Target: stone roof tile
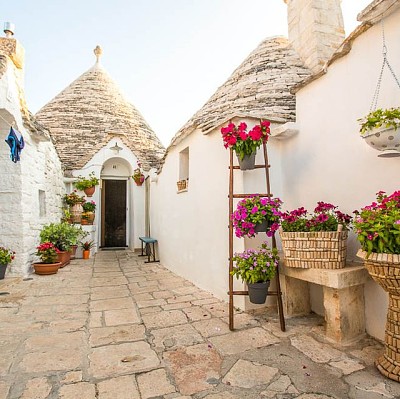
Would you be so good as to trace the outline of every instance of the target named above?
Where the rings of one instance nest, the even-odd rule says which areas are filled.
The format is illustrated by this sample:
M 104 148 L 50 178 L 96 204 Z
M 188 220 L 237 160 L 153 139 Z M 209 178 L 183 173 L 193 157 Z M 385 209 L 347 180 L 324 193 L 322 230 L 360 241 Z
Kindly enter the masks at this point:
M 234 116 L 249 117 L 263 117 L 282 122 L 295 121 L 295 96 L 290 93 L 291 87 L 308 77 L 312 74 L 303 64 L 299 57 L 290 45 L 287 39 L 283 37 L 273 37 L 262 42 L 233 73 L 230 77 L 214 94 L 206 103 L 177 133 L 172 140 L 170 146 L 173 146 L 190 134 L 194 129 L 198 128 L 205 133 L 221 125 Z
M 83 74 L 40 110 L 36 115 L 37 120 L 49 129 L 54 141 L 64 167 L 68 169 L 80 169 L 101 149 L 114 137 L 118 137 L 137 157 L 145 170 L 158 166 L 165 150 L 158 138 L 135 107 L 125 99 L 112 79 L 100 64 L 96 63 L 96 65 Z

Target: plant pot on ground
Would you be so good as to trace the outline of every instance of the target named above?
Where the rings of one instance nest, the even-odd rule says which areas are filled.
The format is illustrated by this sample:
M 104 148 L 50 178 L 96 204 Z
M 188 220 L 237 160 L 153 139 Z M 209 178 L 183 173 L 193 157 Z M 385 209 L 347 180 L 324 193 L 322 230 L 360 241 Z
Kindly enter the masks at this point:
M 385 331 L 385 353 L 377 359 L 375 363 L 379 371 L 388 378 L 400 382 L 400 287 L 399 283 L 400 279 L 400 190 L 388 195 L 381 190 L 377 195 L 377 199 L 371 204 L 355 212 L 354 227 L 362 248 L 357 254 L 364 262 L 366 268 L 371 276 L 389 295 L 389 306 Z
M 45 275 L 56 274 L 61 266 L 61 262 L 57 262 L 58 250 L 53 243 L 49 242 L 42 242 L 37 248 L 36 256 L 40 256 L 41 262 L 32 263 L 36 274 Z
M 41 242 L 52 242 L 59 252 L 66 252 L 67 254 L 62 258 L 63 266 L 69 263 L 69 252 L 71 245 L 76 244 L 78 238 L 83 237 L 84 233 L 80 227 L 76 227 L 67 223 L 50 223 L 52 224 L 45 225 L 42 229 L 40 235 Z
M 4 279 L 7 268 L 8 265 L 14 260 L 15 256 L 15 252 L 7 248 L 0 246 L 0 280 Z
M 89 259 L 90 257 L 91 248 L 95 247 L 94 246 L 94 241 L 92 240 L 90 241 L 80 242 L 80 247 L 82 248 L 83 254 L 83 259 Z

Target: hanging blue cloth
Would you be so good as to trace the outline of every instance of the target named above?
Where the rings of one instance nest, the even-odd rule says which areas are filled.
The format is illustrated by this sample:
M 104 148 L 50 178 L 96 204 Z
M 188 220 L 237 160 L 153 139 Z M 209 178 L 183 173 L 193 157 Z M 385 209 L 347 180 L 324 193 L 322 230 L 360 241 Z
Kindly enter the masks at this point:
M 22 150 L 24 147 L 24 140 L 22 134 L 16 130 L 11 127 L 10 130 L 9 134 L 6 140 L 5 140 L 10 147 L 10 157 L 13 162 L 16 163 L 21 160 L 20 159 L 20 154 Z

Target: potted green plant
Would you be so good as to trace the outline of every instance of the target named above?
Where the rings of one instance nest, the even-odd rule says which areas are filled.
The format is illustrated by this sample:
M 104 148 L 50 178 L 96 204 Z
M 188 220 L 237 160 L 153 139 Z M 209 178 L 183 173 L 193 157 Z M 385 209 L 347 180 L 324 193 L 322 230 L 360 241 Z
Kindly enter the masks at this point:
M 228 124 L 228 126 L 220 128 L 225 148 L 232 148 L 235 152 L 237 156 L 241 170 L 245 170 L 254 169 L 255 165 L 255 158 L 257 150 L 262 144 L 267 142 L 270 134 L 270 121 L 265 120 L 256 125 L 248 132 L 246 123 L 242 122 L 237 126 L 232 122 Z
M 240 238 L 244 236 L 253 237 L 259 232 L 265 231 L 270 238 L 279 228 L 279 219 L 280 211 L 279 211 L 282 201 L 278 198 L 271 198 L 256 196 L 250 196 L 238 202 L 236 210 L 231 216 L 236 236 Z
M 43 275 L 55 274 L 61 266 L 61 262 L 58 261 L 58 253 L 59 251 L 52 242 L 42 242 L 37 248 L 36 254 L 41 260 L 41 262 L 32 263 L 36 274 Z
M 276 248 L 271 249 L 265 244 L 263 244 L 260 250 L 249 249 L 243 252 L 234 254 L 233 260 L 235 263 L 231 274 L 242 281 L 247 283 L 250 302 L 257 304 L 265 303 L 266 298 L 271 279 L 275 277 L 279 260 L 278 253 Z
M 134 175 L 133 173 L 132 177 L 135 182 L 137 186 L 142 186 L 143 183 L 145 179 L 145 177 L 141 170 L 141 165 L 142 164 L 138 163 L 138 167 L 134 170 Z
M 84 231 L 81 226 L 77 227 L 78 226 L 71 226 L 70 237 L 71 246 L 70 251 L 71 256 L 70 254 L 71 259 L 75 259 L 77 249 L 79 240 L 83 238 L 89 234 L 89 233 Z
M 82 205 L 85 216 L 85 219 L 89 222 L 86 224 L 88 224 L 92 225 L 94 221 L 95 217 L 95 214 L 96 204 L 93 200 L 91 201 L 87 201 L 82 204 L 84 205 Z
M 83 211 L 82 205 L 85 201 L 84 197 L 78 195 L 76 189 L 72 192 L 64 195 L 63 200 L 64 203 L 68 206 L 69 206 L 69 210 L 71 215 L 71 219 L 72 223 L 80 223 L 81 215 Z
M 41 242 L 49 242 L 53 243 L 58 250 L 58 260 L 62 263 L 62 267 L 66 266 L 70 261 L 70 252 L 69 252 L 75 232 L 75 228 L 74 226 L 64 222 L 60 223 L 53 223 L 43 226 L 40 235 Z
M 400 108 L 395 108 L 381 109 L 381 108 L 371 112 L 365 117 L 358 120 L 361 126 L 360 129 L 361 136 L 366 142 L 369 145 L 373 148 L 382 152 L 379 156 L 382 157 L 398 156 L 400 151 Z
M 320 201 L 315 208 L 313 213 L 309 214 L 307 210 L 302 207 L 294 210 L 281 213 L 281 228 L 279 231 L 282 243 L 282 247 L 284 255 L 285 265 L 289 267 L 304 268 L 337 269 L 345 267 L 346 261 L 346 242 L 348 234 L 348 229 L 352 219 L 351 216 L 342 212 L 334 205 Z
M 81 191 L 84 191 L 87 197 L 91 197 L 95 191 L 95 186 L 99 184 L 99 179 L 95 176 L 94 172 L 91 172 L 88 177 L 78 176 L 78 179 L 74 184 L 77 189 Z
M 80 242 L 80 245 L 83 251 L 83 259 L 89 259 L 90 255 L 90 251 L 94 246 L 94 241 L 92 240 L 90 241 Z
M 0 280 L 4 279 L 7 267 L 14 259 L 15 257 L 15 252 L 7 248 L 0 246 Z
M 376 360 L 377 367 L 382 374 L 391 379 L 400 382 L 400 370 L 398 366 L 398 360 L 400 356 L 400 340 L 394 339 L 400 330 L 400 309 L 399 305 L 400 287 L 400 191 L 396 191 L 388 196 L 383 190 L 376 194 L 376 200 L 369 205 L 364 207 L 359 211 L 355 211 L 354 228 L 361 246 L 357 256 L 364 260 L 364 264 L 371 276 L 389 295 L 389 307 L 385 335 L 385 354 Z

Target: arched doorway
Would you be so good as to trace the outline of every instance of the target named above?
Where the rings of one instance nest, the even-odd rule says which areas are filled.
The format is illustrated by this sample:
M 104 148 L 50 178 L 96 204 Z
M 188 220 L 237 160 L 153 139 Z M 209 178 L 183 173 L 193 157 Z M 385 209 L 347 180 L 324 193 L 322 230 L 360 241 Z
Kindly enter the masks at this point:
M 129 198 L 128 181 L 130 177 L 130 166 L 128 162 L 122 158 L 111 158 L 104 163 L 101 175 L 102 182 L 101 193 L 101 247 L 105 248 L 116 247 L 124 247 L 128 246 L 129 238 L 129 226 L 128 222 L 129 208 Z

